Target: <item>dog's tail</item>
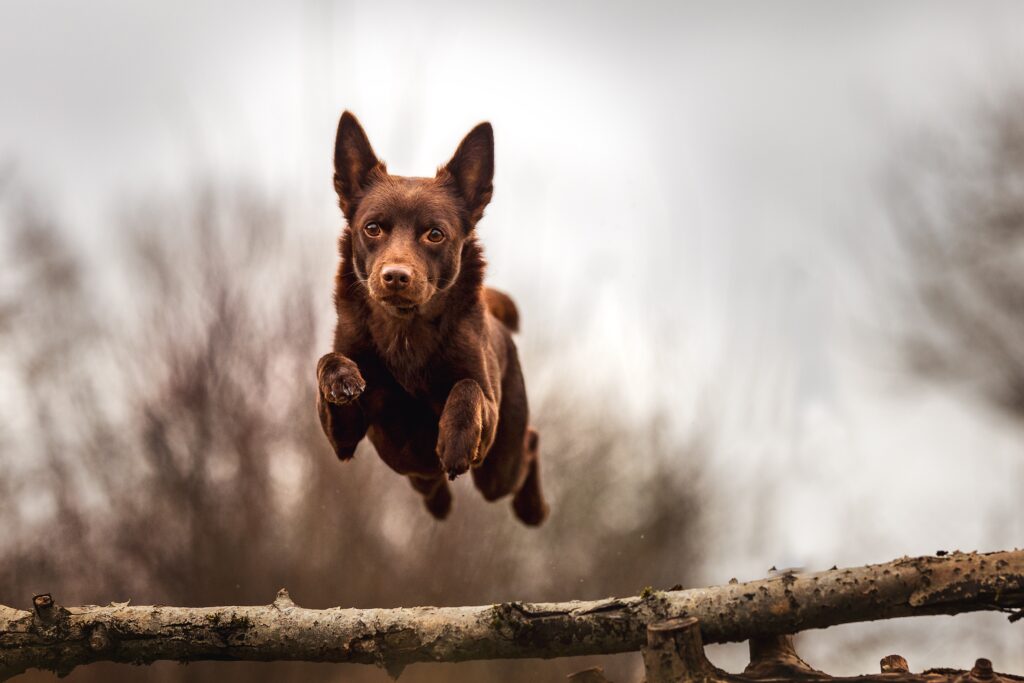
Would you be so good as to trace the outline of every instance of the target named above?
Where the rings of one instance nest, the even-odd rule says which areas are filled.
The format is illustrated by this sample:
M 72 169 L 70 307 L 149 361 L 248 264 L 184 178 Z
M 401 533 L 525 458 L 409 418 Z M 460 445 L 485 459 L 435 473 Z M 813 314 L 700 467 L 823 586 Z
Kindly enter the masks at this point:
M 507 294 L 489 287 L 484 289 L 484 300 L 488 310 L 512 332 L 518 332 L 519 328 L 519 315 L 517 307 L 511 298 Z

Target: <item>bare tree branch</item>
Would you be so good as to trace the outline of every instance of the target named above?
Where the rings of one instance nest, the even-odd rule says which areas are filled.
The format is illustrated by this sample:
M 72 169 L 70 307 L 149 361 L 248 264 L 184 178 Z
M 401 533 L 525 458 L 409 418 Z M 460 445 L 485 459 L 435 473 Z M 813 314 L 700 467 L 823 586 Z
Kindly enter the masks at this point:
M 99 661 L 150 663 L 157 660 L 294 660 L 377 664 L 395 674 L 412 662 L 513 658 L 547 658 L 638 651 L 646 642 L 646 625 L 672 617 L 697 617 L 707 642 L 737 641 L 847 623 L 899 617 L 990 610 L 1014 611 L 1024 606 L 1024 550 L 986 554 L 958 553 L 940 557 L 903 558 L 889 563 L 810 574 L 789 573 L 763 580 L 699 589 L 665 592 L 645 590 L 639 597 L 558 603 L 512 603 L 471 607 L 424 607 L 385 609 L 307 609 L 296 606 L 283 589 L 272 605 L 189 608 L 119 604 L 63 608 L 48 595 L 35 596 L 33 612 L 0 606 L 0 680 L 34 667 L 66 673 L 78 665 Z

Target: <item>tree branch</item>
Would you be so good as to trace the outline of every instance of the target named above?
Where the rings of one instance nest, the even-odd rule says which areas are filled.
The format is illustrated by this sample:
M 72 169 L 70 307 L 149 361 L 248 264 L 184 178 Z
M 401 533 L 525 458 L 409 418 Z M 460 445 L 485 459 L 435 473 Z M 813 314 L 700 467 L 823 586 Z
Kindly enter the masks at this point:
M 786 573 L 769 579 L 706 588 L 666 592 L 646 590 L 640 596 L 584 602 L 548 603 L 505 603 L 491 606 L 376 609 L 307 609 L 296 606 L 283 589 L 271 605 L 194 608 L 127 605 L 60 607 L 47 595 L 35 597 L 32 612 L 0 606 L 0 681 L 33 667 L 66 673 L 78 665 L 99 661 L 149 663 L 159 660 L 294 660 L 377 664 L 396 676 L 407 663 L 507 658 L 547 658 L 638 651 L 646 642 L 646 624 L 674 617 L 697 617 L 706 643 L 737 641 L 847 623 L 910 616 L 989 610 L 1015 611 L 1024 606 L 1024 550 L 985 554 L 957 553 L 941 557 L 904 558 L 884 564 L 807 574 Z

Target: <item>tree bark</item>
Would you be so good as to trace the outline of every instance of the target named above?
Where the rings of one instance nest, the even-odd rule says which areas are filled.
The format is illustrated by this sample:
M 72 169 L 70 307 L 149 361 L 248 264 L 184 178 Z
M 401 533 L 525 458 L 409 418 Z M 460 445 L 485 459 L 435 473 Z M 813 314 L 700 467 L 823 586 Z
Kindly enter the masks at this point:
M 889 563 L 810 574 L 786 573 L 769 579 L 698 589 L 665 592 L 646 589 L 640 596 L 559 603 L 510 603 L 472 607 L 424 607 L 385 609 L 307 609 L 296 606 L 283 589 L 271 605 L 194 608 L 127 605 L 60 607 L 49 595 L 35 596 L 32 612 L 0 606 L 0 680 L 34 667 L 65 673 L 82 664 L 99 661 L 149 663 L 158 660 L 294 660 L 377 664 L 396 676 L 407 663 L 506 658 L 545 658 L 638 651 L 646 642 L 646 625 L 674 617 L 697 617 L 705 643 L 739 641 L 846 623 L 910 616 L 993 610 L 1011 611 L 1013 621 L 1024 604 L 1024 550 L 985 554 L 955 553 L 940 557 L 903 558 Z

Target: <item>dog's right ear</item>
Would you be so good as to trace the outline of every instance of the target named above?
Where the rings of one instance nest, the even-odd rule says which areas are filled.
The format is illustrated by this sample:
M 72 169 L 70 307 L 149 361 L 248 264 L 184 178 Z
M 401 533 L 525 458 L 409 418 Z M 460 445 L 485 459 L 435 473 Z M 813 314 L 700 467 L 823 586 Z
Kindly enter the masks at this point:
M 384 169 L 383 163 L 378 160 L 374 153 L 366 134 L 354 115 L 346 109 L 341 116 L 337 132 L 334 157 L 334 183 L 341 209 L 346 218 L 351 220 L 356 206 L 374 171 Z

